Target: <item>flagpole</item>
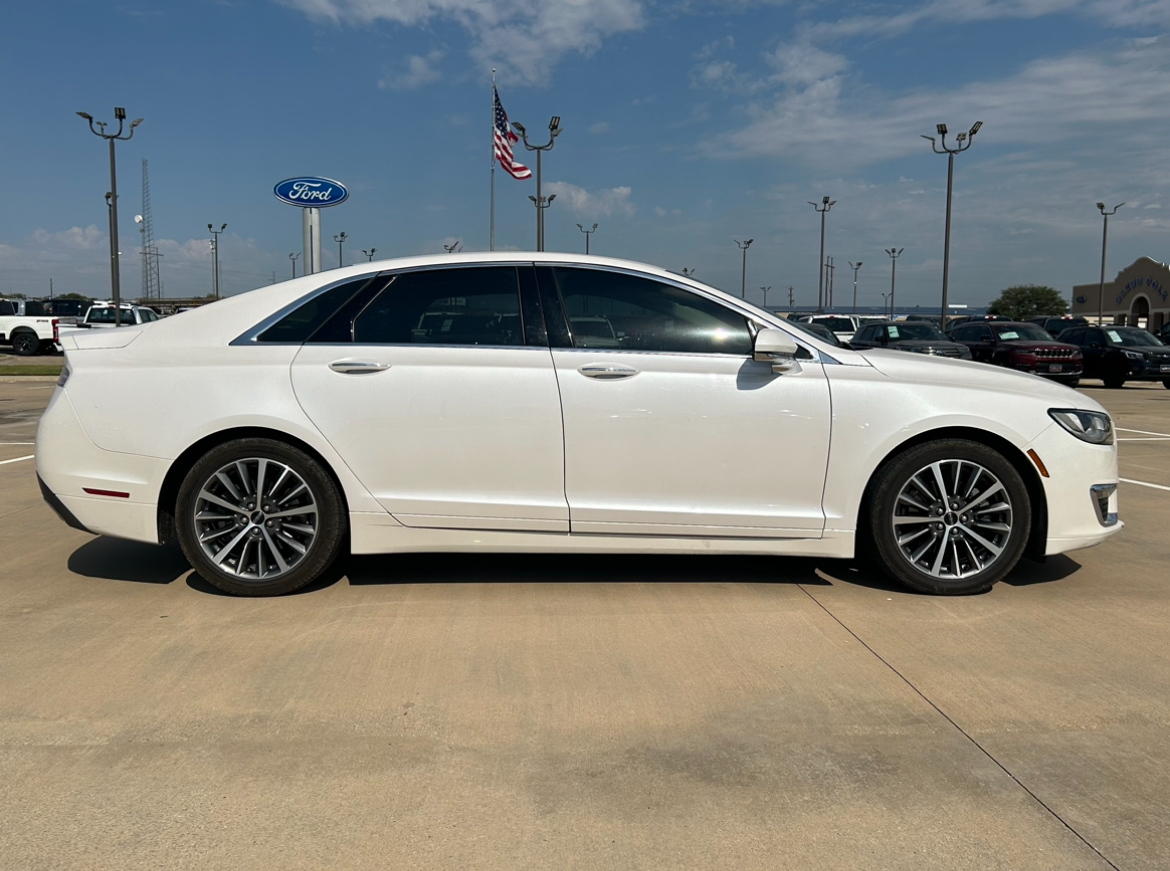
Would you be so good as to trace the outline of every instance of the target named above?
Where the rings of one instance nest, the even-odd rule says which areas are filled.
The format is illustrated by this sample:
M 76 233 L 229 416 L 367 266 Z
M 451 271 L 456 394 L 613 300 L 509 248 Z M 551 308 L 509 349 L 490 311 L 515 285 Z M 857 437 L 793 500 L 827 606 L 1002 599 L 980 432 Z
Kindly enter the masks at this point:
M 492 68 L 492 110 L 491 114 L 492 120 L 492 131 L 490 167 L 491 184 L 490 189 L 490 218 L 489 251 L 495 251 L 495 220 L 494 197 L 495 149 L 494 141 L 495 135 L 496 68 Z

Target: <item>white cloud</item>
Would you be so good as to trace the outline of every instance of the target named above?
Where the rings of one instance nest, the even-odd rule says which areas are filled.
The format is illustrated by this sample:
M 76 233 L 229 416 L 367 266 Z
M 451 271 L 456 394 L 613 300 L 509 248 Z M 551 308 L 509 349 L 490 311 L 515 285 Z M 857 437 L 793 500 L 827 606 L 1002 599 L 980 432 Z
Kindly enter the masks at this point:
M 633 217 L 637 208 L 630 200 L 632 187 L 624 186 L 592 192 L 580 187 L 563 182 L 554 182 L 545 186 L 550 193 L 556 195 L 559 201 L 565 201 L 575 216 L 592 219 L 622 215 L 628 218 Z
M 607 133 L 611 131 L 611 124 L 608 122 L 599 122 L 592 125 L 588 128 L 588 133 L 595 135 L 599 135 Z
M 423 56 L 413 55 L 408 58 L 406 71 L 397 75 L 383 79 L 378 82 L 379 87 L 400 90 L 408 90 L 438 81 L 442 78 L 442 73 L 433 66 L 447 54 L 444 50 L 436 49 Z
M 380 20 L 413 28 L 446 21 L 460 26 L 473 38 L 472 57 L 481 64 L 498 67 L 502 80 L 515 79 L 530 83 L 548 83 L 548 69 L 567 53 L 589 54 L 598 49 L 606 37 L 641 29 L 647 23 L 640 0 L 440 0 L 281 0 L 312 17 L 342 25 L 367 26 Z

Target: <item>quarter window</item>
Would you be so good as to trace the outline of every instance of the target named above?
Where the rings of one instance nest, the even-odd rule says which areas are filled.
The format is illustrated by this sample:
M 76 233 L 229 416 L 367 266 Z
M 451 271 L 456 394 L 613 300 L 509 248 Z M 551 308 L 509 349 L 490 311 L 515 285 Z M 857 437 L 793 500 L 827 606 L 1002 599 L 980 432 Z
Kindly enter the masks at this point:
M 566 267 L 559 267 L 554 270 L 575 348 L 691 353 L 751 354 L 752 338 L 745 318 L 716 302 L 669 284 L 624 273 Z
M 344 283 L 318 294 L 304 303 L 258 336 L 257 342 L 300 343 L 305 341 L 312 335 L 336 312 L 370 282 L 371 276 L 366 276 L 355 281 Z M 348 341 L 348 330 L 344 340 Z
M 422 344 L 507 346 L 524 344 L 517 269 L 513 265 L 430 270 L 402 273 L 359 313 L 353 323 L 353 342 L 366 344 Z

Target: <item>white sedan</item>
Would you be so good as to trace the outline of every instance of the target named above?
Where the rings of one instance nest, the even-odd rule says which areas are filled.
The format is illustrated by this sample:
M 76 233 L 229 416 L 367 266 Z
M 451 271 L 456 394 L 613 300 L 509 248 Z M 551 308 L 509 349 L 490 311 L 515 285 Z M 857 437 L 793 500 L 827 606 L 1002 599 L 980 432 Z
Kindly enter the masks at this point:
M 344 268 L 248 292 L 154 324 L 65 336 L 66 366 L 37 434 L 36 463 L 44 497 L 68 524 L 100 534 L 159 544 L 177 538 L 195 570 L 224 591 L 253 596 L 286 593 L 316 579 L 342 554 L 466 551 L 758 554 L 867 559 L 912 588 L 938 594 L 976 593 L 1003 579 L 1023 555 L 1040 557 L 1095 545 L 1117 532 L 1117 459 L 1111 420 L 1101 406 L 1075 391 L 1029 375 L 965 362 L 880 350 L 857 352 L 831 346 L 732 296 L 653 266 L 605 258 L 512 252 L 411 258 Z

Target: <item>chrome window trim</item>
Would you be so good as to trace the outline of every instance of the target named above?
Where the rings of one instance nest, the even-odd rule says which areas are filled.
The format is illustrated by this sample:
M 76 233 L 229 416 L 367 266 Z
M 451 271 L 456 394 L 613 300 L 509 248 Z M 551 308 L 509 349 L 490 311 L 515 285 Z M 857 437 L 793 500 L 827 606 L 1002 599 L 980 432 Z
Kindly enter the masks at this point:
M 301 346 L 305 342 L 258 342 L 258 336 L 290 313 L 317 296 L 343 284 L 363 279 L 369 280 L 382 276 L 395 276 L 412 272 L 446 269 L 455 269 L 491 266 L 534 267 L 532 260 L 520 260 L 518 261 L 482 261 L 445 264 L 431 264 L 393 269 L 382 269 L 371 272 L 333 281 L 314 289 L 278 310 L 230 342 L 229 346 L 251 345 L 256 346 Z M 454 347 L 484 347 L 482 346 L 450 346 Z

